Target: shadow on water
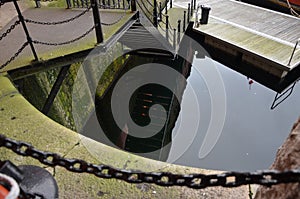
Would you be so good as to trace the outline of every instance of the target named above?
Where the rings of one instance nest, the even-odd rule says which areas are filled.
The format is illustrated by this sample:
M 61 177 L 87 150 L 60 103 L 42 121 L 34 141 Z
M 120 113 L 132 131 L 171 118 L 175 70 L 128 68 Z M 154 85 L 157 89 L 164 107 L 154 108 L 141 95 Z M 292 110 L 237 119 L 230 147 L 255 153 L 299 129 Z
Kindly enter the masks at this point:
M 92 112 L 84 126 L 76 130 L 88 137 L 114 147 L 146 157 L 177 164 L 211 169 L 230 170 L 254 170 L 268 168 L 275 156 L 277 150 L 287 136 L 292 125 L 299 115 L 300 109 L 299 103 L 300 95 L 298 84 L 293 94 L 282 104 L 274 110 L 270 110 L 270 106 L 276 93 L 257 83 L 249 85 L 249 80 L 244 76 L 206 57 L 197 55 L 192 46 L 186 46 L 182 49 L 186 54 L 187 60 L 179 56 L 175 59 L 135 55 L 129 56 L 124 56 L 122 61 L 117 61 L 118 67 L 112 66 L 114 75 L 107 75 L 115 78 L 107 80 L 109 84 L 105 86 L 105 91 L 100 95 L 94 96 L 96 111 Z M 22 93 L 40 110 L 48 92 L 42 92 L 45 86 L 49 87 L 53 84 L 57 71 L 49 71 L 32 78 L 16 81 Z M 72 107 L 71 93 L 78 66 L 73 68 L 64 82 L 58 97 L 59 105 L 54 105 L 53 109 L 59 110 L 49 116 L 70 128 L 76 129 L 71 119 Z M 166 80 L 169 86 L 163 86 L 155 82 L 145 84 L 146 77 L 150 75 L 154 67 L 163 65 L 173 69 L 178 73 L 156 74 L 161 78 Z M 211 126 L 220 125 L 220 135 L 211 149 L 203 158 L 200 154 L 200 149 L 210 132 Z M 214 98 L 219 98 L 226 106 L 226 112 L 224 116 L 224 124 L 213 124 L 214 117 L 218 116 L 220 110 Z M 212 69 L 212 62 L 221 79 L 213 76 L 209 82 L 207 75 Z M 117 93 L 117 99 L 112 106 L 112 97 L 116 86 L 121 91 Z M 217 87 L 218 83 L 222 84 L 225 95 L 221 96 Z M 45 83 L 37 82 L 46 77 L 52 81 Z M 191 94 L 196 96 L 197 101 L 190 101 Z M 65 113 L 57 120 L 57 112 Z M 129 94 L 130 98 L 127 105 L 125 97 Z M 101 82 L 97 89 L 101 89 L 105 85 Z M 187 124 L 183 130 L 179 131 L 183 124 Z M 82 107 L 82 111 L 86 110 L 90 107 Z M 126 110 L 129 114 L 124 113 L 124 102 Z M 135 127 L 135 125 L 141 127 L 143 131 Z M 67 118 L 69 122 L 61 122 Z M 129 88 L 137 86 L 135 90 Z M 140 69 L 141 65 L 147 65 Z M 122 84 L 118 84 L 122 78 Z M 193 113 L 198 112 L 198 116 Z

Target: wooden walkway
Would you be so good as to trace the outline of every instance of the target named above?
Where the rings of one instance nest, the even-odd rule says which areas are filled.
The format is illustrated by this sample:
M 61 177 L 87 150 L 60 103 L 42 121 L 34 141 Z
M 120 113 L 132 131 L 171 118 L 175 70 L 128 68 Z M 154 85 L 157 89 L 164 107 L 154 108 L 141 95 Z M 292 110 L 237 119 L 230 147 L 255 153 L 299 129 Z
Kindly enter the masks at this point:
M 231 56 L 235 60 L 239 60 L 236 64 L 244 65 L 249 64 L 266 72 L 280 79 L 284 78 L 290 71 L 300 65 L 300 44 L 296 50 L 290 65 L 288 64 L 296 42 L 300 37 L 300 19 L 298 18 L 239 2 L 230 0 L 198 0 L 198 4 L 203 4 L 210 5 L 211 9 L 208 24 L 199 26 L 194 28 L 196 32 L 204 37 L 204 43 L 208 46 Z M 198 15 L 201 19 L 201 8 Z M 251 75 L 255 77 L 256 74 Z

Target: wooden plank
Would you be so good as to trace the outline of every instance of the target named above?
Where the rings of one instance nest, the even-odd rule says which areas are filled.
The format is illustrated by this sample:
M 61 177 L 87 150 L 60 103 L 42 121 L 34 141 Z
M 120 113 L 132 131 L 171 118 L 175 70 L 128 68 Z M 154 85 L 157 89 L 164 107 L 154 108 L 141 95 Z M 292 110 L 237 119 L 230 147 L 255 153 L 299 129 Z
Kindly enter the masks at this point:
M 208 4 L 212 7 L 210 15 L 217 18 L 221 18 L 231 23 L 234 23 L 245 27 L 277 38 L 291 43 L 295 43 L 298 38 L 300 38 L 300 19 L 295 17 L 261 8 L 256 7 L 244 3 L 231 0 L 198 0 L 197 2 L 200 4 Z M 291 32 L 291 34 L 287 34 L 287 32 Z
M 280 64 L 287 72 L 290 68 L 286 66 L 287 64 L 286 60 L 288 60 L 294 47 L 279 42 L 262 36 L 246 30 L 241 29 L 232 25 L 224 23 L 225 22 L 221 21 L 212 17 L 211 16 L 209 24 L 205 25 L 201 25 L 197 30 L 205 34 L 210 35 L 216 38 L 234 45 L 244 49 L 245 50 L 266 58 Z

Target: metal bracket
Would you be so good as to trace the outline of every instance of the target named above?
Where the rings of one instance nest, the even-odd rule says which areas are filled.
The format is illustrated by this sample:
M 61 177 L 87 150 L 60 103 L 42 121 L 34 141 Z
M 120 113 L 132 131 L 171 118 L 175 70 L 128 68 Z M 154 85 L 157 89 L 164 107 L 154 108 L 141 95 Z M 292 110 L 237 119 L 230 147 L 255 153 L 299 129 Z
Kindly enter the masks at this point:
M 291 86 L 282 93 L 277 93 L 272 104 L 271 109 L 272 110 L 273 110 L 279 105 L 287 99 L 292 93 L 295 86 L 297 82 L 298 81 L 295 81 L 292 86 Z M 276 101 L 281 100 L 278 102 Z

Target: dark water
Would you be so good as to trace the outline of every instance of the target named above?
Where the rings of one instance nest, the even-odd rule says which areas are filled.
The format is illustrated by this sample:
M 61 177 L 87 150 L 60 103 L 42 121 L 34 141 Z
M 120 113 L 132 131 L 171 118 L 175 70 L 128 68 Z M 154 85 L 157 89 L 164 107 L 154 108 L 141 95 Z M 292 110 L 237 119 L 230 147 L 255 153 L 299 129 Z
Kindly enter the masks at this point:
M 172 157 L 181 152 L 176 149 L 181 148 L 182 140 L 178 140 L 175 144 L 173 141 L 169 157 L 169 161 L 178 164 L 211 169 L 232 170 L 250 170 L 265 169 L 269 167 L 273 161 L 277 150 L 288 135 L 293 124 L 299 116 L 300 111 L 299 100 L 300 98 L 299 85 L 296 86 L 292 95 L 274 110 L 269 110 L 276 93 L 273 91 L 255 82 L 250 86 L 246 77 L 220 64 L 215 62 L 215 66 L 219 72 L 224 85 L 226 97 L 226 113 L 224 126 L 220 136 L 210 153 L 203 158 L 199 158 L 199 151 L 207 131 L 209 122 L 213 120 L 211 117 L 213 111 L 218 112 L 218 108 L 212 111 L 212 100 L 214 96 L 211 95 L 211 84 L 205 81 L 205 75 L 204 68 L 210 65 L 209 61 L 205 61 L 195 58 L 193 64 L 190 77 L 187 80 L 196 93 L 200 100 L 200 126 L 195 137 L 186 151 L 178 158 L 174 161 Z M 180 125 L 180 121 L 191 119 L 191 115 L 185 109 L 191 110 L 194 105 L 189 102 L 188 86 L 185 91 L 181 105 L 182 110 L 180 113 L 175 129 Z M 185 129 L 186 137 L 191 129 Z M 214 80 L 220 81 L 218 77 Z

